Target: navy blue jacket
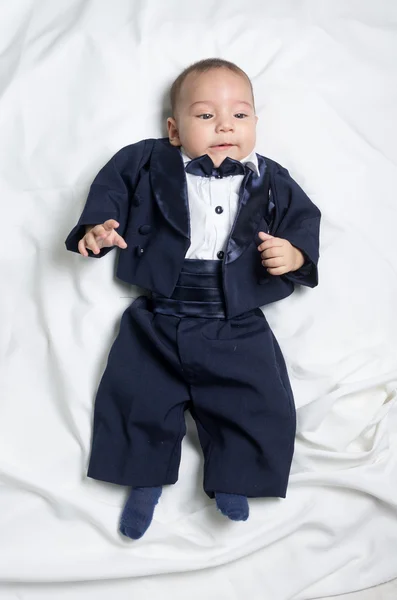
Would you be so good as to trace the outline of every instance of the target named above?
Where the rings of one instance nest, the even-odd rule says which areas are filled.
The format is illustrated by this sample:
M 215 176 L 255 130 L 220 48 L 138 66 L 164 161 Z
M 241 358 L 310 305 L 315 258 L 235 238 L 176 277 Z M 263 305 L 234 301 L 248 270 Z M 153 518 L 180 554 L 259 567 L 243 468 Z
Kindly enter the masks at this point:
M 101 170 L 93 182 L 83 211 L 78 222 L 66 239 L 66 249 L 78 252 L 78 243 L 85 233 L 85 225 L 102 223 L 108 219 L 115 219 L 121 224 L 117 231 L 126 241 L 128 248 L 120 251 L 116 276 L 124 281 L 170 297 L 175 287 L 190 241 L 190 228 L 186 178 L 182 159 L 179 149 L 171 145 L 167 138 L 144 140 L 121 149 Z M 258 154 L 259 176 L 248 168 L 241 185 L 238 212 L 228 240 L 223 261 L 223 282 L 226 304 L 226 313 L 229 318 L 288 296 L 293 292 L 295 283 L 313 287 L 318 283 L 317 265 L 319 254 L 319 234 L 320 212 L 286 170 L 275 162 Z M 302 251 L 307 261 L 300 270 L 280 276 L 269 275 L 262 265 L 257 247 L 260 242 L 257 235 L 260 230 L 287 240 Z M 90 256 L 103 257 L 111 248 L 103 248 L 98 256 L 89 251 Z

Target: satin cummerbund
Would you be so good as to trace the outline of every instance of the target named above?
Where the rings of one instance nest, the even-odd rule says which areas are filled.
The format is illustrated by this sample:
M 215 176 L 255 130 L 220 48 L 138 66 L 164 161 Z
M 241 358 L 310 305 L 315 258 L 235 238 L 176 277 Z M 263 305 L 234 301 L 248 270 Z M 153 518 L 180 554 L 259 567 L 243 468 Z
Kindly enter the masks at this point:
M 182 317 L 225 318 L 225 310 L 224 295 L 222 283 L 222 260 L 207 260 L 185 259 L 182 269 L 172 296 L 168 298 L 155 293 L 152 294 L 152 312 Z

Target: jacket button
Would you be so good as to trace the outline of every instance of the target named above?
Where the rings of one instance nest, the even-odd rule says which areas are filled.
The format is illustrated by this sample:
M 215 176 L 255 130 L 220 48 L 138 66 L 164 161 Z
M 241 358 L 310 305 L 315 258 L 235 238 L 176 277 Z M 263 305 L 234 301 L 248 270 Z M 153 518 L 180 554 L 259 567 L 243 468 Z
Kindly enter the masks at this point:
M 221 206 L 217 206 L 215 209 L 215 211 L 218 215 L 219 214 L 223 213 L 223 208 Z
M 144 235 L 149 234 L 151 232 L 152 228 L 150 225 L 143 225 L 139 227 L 139 233 L 143 234 Z
M 218 259 L 223 259 L 224 257 L 224 253 L 223 251 L 219 251 L 217 254 Z
M 142 256 L 144 252 L 144 248 L 141 246 L 136 246 L 135 248 L 135 252 L 138 257 L 140 257 Z
M 138 206 L 140 205 L 142 201 L 140 197 L 137 195 L 135 195 L 132 199 L 132 204 L 137 207 Z

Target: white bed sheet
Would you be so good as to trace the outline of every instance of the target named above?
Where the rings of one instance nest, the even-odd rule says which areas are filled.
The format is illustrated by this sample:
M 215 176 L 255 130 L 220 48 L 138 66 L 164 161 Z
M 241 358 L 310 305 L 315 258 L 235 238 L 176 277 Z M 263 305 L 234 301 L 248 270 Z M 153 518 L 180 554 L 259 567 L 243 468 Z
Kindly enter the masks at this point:
M 22 600 L 117 598 L 229 599 L 305 600 L 361 590 L 397 578 L 397 340 L 397 256 L 395 245 L 397 163 L 396 5 L 388 0 L 279 2 L 252 0 L 249 4 L 236 1 L 84 0 L 23 0 L 0 4 L 0 176 L 2 211 L 0 370 L 0 598 Z M 141 292 L 114 279 L 115 252 L 98 262 L 67 253 L 63 241 L 79 215 L 92 177 L 117 149 L 142 138 L 163 136 L 167 86 L 187 64 L 208 56 L 220 56 L 238 63 L 252 78 L 259 118 L 257 150 L 286 166 L 323 213 L 319 288 L 302 291 L 264 310 L 286 357 L 298 411 L 297 444 L 287 499 L 254 499 L 247 523 L 225 522 L 201 489 L 202 461 L 195 431 L 190 420 L 178 483 L 165 491 L 151 528 L 143 539 L 134 543 L 117 534 L 117 521 L 127 490 L 85 478 L 90 442 L 93 399 L 122 311 Z M 362 600 L 397 597 L 395 583 L 351 595 Z

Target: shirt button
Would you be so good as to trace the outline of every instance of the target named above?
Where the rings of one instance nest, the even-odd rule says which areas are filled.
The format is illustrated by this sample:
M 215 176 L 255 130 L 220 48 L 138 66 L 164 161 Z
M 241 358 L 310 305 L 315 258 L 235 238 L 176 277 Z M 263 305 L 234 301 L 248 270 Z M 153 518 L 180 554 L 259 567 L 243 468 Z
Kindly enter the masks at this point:
M 223 213 L 223 208 L 221 206 L 217 206 L 215 209 L 215 211 L 218 215 L 219 214 Z
M 144 252 L 144 248 L 141 246 L 136 246 L 135 248 L 135 252 L 138 257 L 140 257 L 142 256 Z
M 223 259 L 224 255 L 224 252 L 223 251 L 219 251 L 217 254 L 218 259 Z

